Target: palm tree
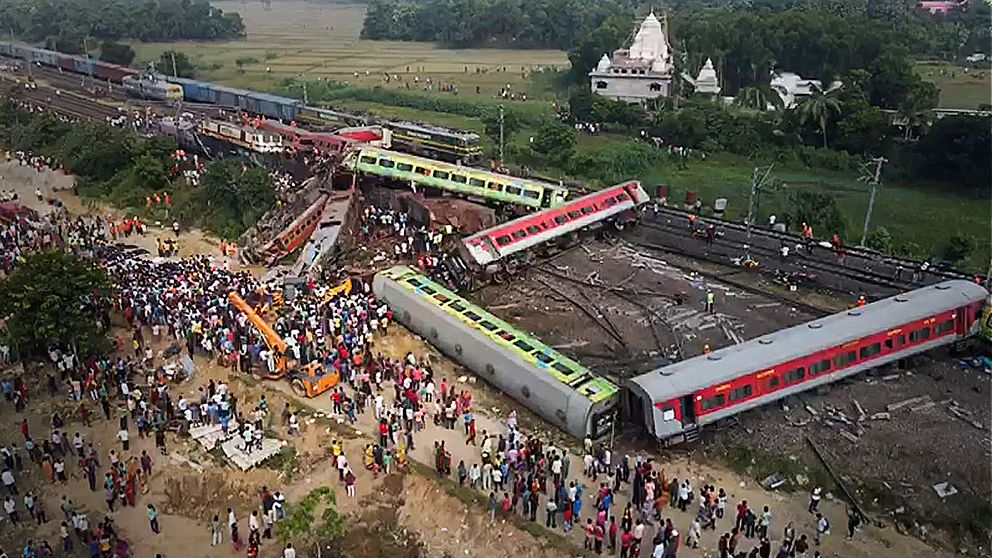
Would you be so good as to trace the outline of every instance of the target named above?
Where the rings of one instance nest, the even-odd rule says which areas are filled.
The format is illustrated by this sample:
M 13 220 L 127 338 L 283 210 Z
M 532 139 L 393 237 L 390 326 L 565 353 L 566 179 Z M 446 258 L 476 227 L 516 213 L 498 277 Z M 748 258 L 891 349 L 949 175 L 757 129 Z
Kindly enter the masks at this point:
M 777 110 L 782 108 L 782 100 L 780 96 L 767 85 L 756 85 L 742 88 L 734 100 L 734 105 L 739 107 L 752 109 L 759 111 L 765 111 L 769 104 L 773 105 Z
M 820 129 L 823 139 L 823 147 L 827 149 L 827 126 L 831 113 L 836 114 L 840 112 L 840 107 L 838 102 L 835 98 L 820 91 L 817 91 L 796 107 L 800 118 L 800 122 L 803 126 L 812 121 L 817 123 Z
M 909 90 L 900 103 L 897 112 L 898 119 L 904 122 L 904 135 L 903 140 L 908 142 L 911 138 L 913 129 L 921 129 L 927 125 L 929 121 L 928 116 L 929 111 L 935 104 L 935 99 L 931 92 L 921 87 L 916 87 Z

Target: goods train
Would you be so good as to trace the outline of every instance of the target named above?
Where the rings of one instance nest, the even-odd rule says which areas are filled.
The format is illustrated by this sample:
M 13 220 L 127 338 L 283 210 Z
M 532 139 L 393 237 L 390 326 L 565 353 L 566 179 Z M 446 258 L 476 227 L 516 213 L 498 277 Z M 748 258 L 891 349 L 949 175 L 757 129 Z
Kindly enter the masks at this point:
M 621 227 L 621 221 L 636 217 L 636 208 L 650 201 L 649 196 L 638 181 L 631 181 L 597 191 L 567 202 L 557 207 L 548 209 L 501 224 L 463 239 L 461 253 L 466 259 L 481 268 L 519 254 L 536 246 L 560 239 L 570 233 L 611 220 Z
M 344 164 L 353 171 L 428 188 L 438 189 L 472 198 L 478 198 L 489 202 L 537 209 L 562 206 L 569 194 L 569 190 L 565 187 L 529 179 L 500 174 L 476 168 L 466 167 L 411 155 L 372 147 L 365 147 L 350 154 Z
M 322 108 L 305 105 L 298 100 L 280 96 L 228 87 L 198 80 L 156 74 L 155 80 L 179 86 L 182 90 L 182 97 L 187 101 L 220 105 L 285 122 L 297 121 L 322 126 L 334 125 L 361 126 L 375 124 L 397 135 L 396 144 L 398 149 L 465 164 L 477 164 L 481 159 L 481 140 L 477 134 L 442 128 L 430 125 L 399 121 L 371 121 L 367 118 Z M 123 83 L 124 78 L 139 76 L 139 71 L 90 59 L 86 57 L 77 57 L 9 42 L 0 42 L 0 55 L 12 57 L 117 83 Z M 128 88 L 128 91 L 150 99 L 165 101 L 173 100 L 179 90 L 172 88 L 150 89 Z
M 398 266 L 376 274 L 373 281 L 373 291 L 392 308 L 397 319 L 446 354 L 472 370 L 505 393 L 553 424 L 574 436 L 597 438 L 610 433 L 616 417 L 619 389 L 615 384 L 594 374 L 579 364 L 408 267 Z
M 667 366 L 627 381 L 627 408 L 632 420 L 640 423 L 659 440 L 675 444 L 694 435 L 700 427 L 752 408 L 938 347 L 956 342 L 979 332 L 982 305 L 990 294 L 982 287 L 969 281 L 952 280 L 915 290 L 784 330 Z

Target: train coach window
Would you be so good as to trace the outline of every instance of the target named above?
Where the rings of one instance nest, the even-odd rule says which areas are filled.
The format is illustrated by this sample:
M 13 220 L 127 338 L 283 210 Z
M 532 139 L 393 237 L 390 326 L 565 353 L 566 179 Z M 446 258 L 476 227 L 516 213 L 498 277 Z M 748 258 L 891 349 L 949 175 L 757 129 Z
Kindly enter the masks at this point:
M 442 304 L 446 303 L 450 300 L 448 297 L 441 293 L 437 293 L 432 296 Z
M 490 322 L 485 320 L 484 320 L 480 322 L 480 326 L 481 326 L 488 331 L 492 332 L 493 331 L 497 329 L 498 329 L 498 327 Z
M 535 358 L 545 364 L 551 364 L 554 360 L 554 358 L 542 352 L 539 351 L 534 354 Z
M 947 333 L 954 330 L 954 320 L 948 320 L 938 324 L 933 328 L 934 334 L 939 335 Z
M 467 177 L 460 175 L 454 175 L 454 174 L 449 178 L 454 182 L 463 184 L 467 182 Z
M 525 352 L 529 353 L 534 351 L 534 347 L 530 345 L 522 340 L 517 340 L 513 345 Z
M 401 171 L 405 172 L 409 172 L 413 169 L 413 165 L 406 163 L 397 163 L 396 168 Z
M 519 230 L 512 233 L 512 237 L 516 240 L 518 240 L 526 236 L 527 236 L 527 231 L 521 230 Z
M 829 360 L 825 359 L 813 364 L 809 368 L 809 375 L 812 377 L 823 373 L 827 371 L 831 368 L 831 364 Z
M 854 350 L 846 353 L 836 356 L 833 360 L 835 367 L 840 368 L 844 367 L 856 361 L 857 359 L 857 354 Z
M 422 283 L 419 279 L 415 278 L 408 278 L 406 281 L 407 283 L 412 285 L 416 287 L 419 287 Z
M 394 162 L 388 159 L 380 159 L 378 163 L 381 167 L 389 168 L 393 168 L 396 164 Z
M 527 232 L 531 234 L 536 234 L 541 232 L 541 228 L 540 227 L 535 225 L 532 225 L 527 227 Z
M 485 187 L 485 182 L 479 179 L 470 177 L 468 180 L 469 185 L 480 188 Z
M 476 322 L 482 320 L 482 317 L 474 312 L 470 310 L 468 311 L 462 312 L 464 316 Z
M 767 384 L 769 389 L 776 389 L 780 385 L 780 381 L 778 376 L 777 376 L 772 375 Z
M 503 190 L 503 185 L 498 183 L 493 182 L 489 182 L 488 185 L 488 189 L 490 189 L 498 192 Z
M 735 401 L 747 398 L 753 393 L 752 385 L 746 385 L 741 387 L 730 392 L 729 401 Z
M 675 411 L 672 407 L 663 409 L 662 419 L 665 421 L 669 421 L 674 420 L 676 416 Z
M 581 211 L 584 215 L 588 215 L 593 213 L 597 210 L 592 206 L 586 206 L 582 208 L 581 207 Z
M 422 288 L 423 292 L 427 293 L 429 295 L 433 295 L 436 291 L 435 289 L 429 286 L 425 286 L 423 287 Z
M 571 376 L 571 375 L 575 374 L 575 371 L 561 363 L 556 363 L 551 366 L 559 372 L 567 376 Z
M 581 217 L 581 212 L 576 210 L 574 211 L 569 211 L 568 213 L 568 217 L 572 219 L 576 219 L 580 217 Z
M 371 164 L 376 164 L 377 160 L 375 157 L 369 156 L 363 156 L 359 159 L 362 163 Z
M 713 397 L 708 398 L 701 400 L 701 410 L 705 411 L 721 407 L 725 404 L 725 398 L 723 394 L 720 394 Z
M 800 367 L 789 372 L 784 375 L 784 380 L 786 384 L 791 384 L 796 383 L 802 381 L 805 377 L 805 367 Z
M 569 220 L 568 219 L 565 215 L 559 215 L 554 218 L 555 222 L 560 225 L 565 223 Z
M 615 197 L 610 197 L 605 200 L 605 204 L 609 207 L 614 205 L 618 202 L 617 201 Z
M 465 311 L 466 307 L 460 303 L 456 301 L 454 301 L 449 304 L 449 307 L 460 313 Z
M 916 342 L 927 339 L 931 336 L 931 332 L 929 327 L 924 327 L 924 328 L 916 330 L 910 333 L 909 337 L 911 342 Z
M 870 358 L 877 355 L 881 353 L 882 349 L 880 343 L 877 343 L 864 347 L 860 349 L 860 358 L 863 359 Z
M 422 167 L 417 166 L 415 170 L 416 174 L 421 174 L 425 176 L 430 176 L 431 172 L 429 169 Z
M 629 200 L 629 196 L 625 193 L 621 193 L 616 196 L 616 200 L 621 202 Z
M 531 190 L 523 190 L 523 196 L 529 198 L 534 199 L 538 199 L 541 197 L 540 196 L 539 192 Z
M 508 235 L 503 235 L 496 238 L 496 243 L 501 246 L 504 246 L 511 243 L 512 241 L 511 237 Z
M 522 189 L 518 187 L 512 186 L 506 186 L 505 188 L 505 192 L 511 195 L 521 195 L 522 191 Z
M 435 178 L 444 180 L 449 178 L 449 173 L 445 171 L 437 170 L 436 169 L 433 173 L 433 177 Z

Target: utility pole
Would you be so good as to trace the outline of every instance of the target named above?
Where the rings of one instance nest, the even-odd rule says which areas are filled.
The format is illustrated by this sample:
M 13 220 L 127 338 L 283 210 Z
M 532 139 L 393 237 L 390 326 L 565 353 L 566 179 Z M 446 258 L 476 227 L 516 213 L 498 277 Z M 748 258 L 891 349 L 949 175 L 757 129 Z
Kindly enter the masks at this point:
M 870 161 L 876 165 L 873 173 L 866 175 L 863 179 L 867 181 L 871 186 L 868 208 L 865 217 L 863 228 L 863 232 L 859 246 L 864 248 L 868 232 L 871 218 L 878 190 L 881 184 L 881 174 L 884 163 L 888 161 L 883 157 L 876 157 Z
M 303 86 L 303 96 L 304 104 L 309 104 L 308 98 L 307 79 L 305 74 L 301 74 Z
M 760 190 L 770 175 L 774 165 L 770 165 L 766 167 L 755 167 L 752 172 L 752 181 L 746 225 L 746 243 L 750 245 L 753 223 L 757 217 L 759 200 L 760 194 Z
M 175 56 L 175 51 L 170 51 L 170 54 L 173 72 L 173 76 L 174 78 L 178 78 L 177 71 L 177 66 Z
M 501 103 L 498 107 L 499 111 L 499 156 L 500 164 L 504 164 L 504 107 Z

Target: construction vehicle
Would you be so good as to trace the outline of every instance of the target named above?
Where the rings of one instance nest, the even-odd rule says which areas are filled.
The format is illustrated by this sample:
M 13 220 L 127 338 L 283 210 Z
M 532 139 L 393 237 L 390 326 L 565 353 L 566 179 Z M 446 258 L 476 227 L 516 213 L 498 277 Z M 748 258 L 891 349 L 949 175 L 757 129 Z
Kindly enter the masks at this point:
M 260 332 L 268 347 L 275 355 L 275 365 L 273 373 L 264 368 L 260 376 L 265 379 L 277 380 L 285 378 L 290 381 L 293 391 L 300 396 L 315 397 L 335 387 L 340 381 L 340 374 L 336 371 L 327 372 L 324 366 L 318 362 L 313 362 L 303 365 L 297 363 L 293 365 L 287 355 L 287 344 L 259 313 L 254 310 L 237 292 L 231 292 L 228 297 L 229 301 L 239 310 L 245 314 L 248 319 Z

